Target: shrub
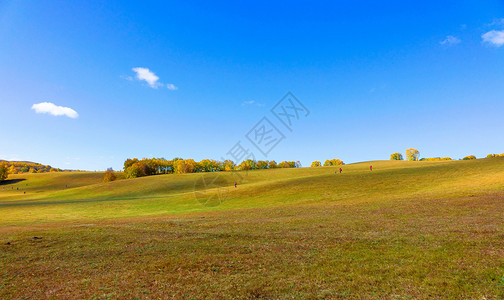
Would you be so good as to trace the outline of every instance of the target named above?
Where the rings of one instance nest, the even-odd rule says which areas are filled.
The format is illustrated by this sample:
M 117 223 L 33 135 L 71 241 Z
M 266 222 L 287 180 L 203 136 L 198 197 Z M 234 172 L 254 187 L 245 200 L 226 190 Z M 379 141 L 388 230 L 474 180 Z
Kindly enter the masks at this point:
M 103 178 L 103 182 L 109 182 L 114 181 L 118 178 L 117 177 L 115 173 L 112 169 L 108 169 L 105 173 Z
M 477 158 L 473 155 L 470 155 L 465 157 L 464 156 L 463 160 L 473 160 Z

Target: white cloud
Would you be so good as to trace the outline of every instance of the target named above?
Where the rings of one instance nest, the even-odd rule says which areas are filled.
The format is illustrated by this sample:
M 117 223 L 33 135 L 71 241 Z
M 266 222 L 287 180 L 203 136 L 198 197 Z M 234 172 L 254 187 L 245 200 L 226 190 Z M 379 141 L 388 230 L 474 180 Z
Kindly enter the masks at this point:
M 482 35 L 483 42 L 486 42 L 498 47 L 504 45 L 504 30 L 499 31 L 497 30 L 492 30 Z
M 136 79 L 146 81 L 149 85 L 149 86 L 153 88 L 157 88 L 160 84 L 159 82 L 158 84 L 159 77 L 157 76 L 147 68 L 137 67 L 131 69 L 135 72 L 136 72 Z
M 40 114 L 42 113 L 46 113 L 50 114 L 54 116 L 66 116 L 70 118 L 76 118 L 78 117 L 78 113 L 74 110 L 70 108 L 61 106 L 58 106 L 52 103 L 48 102 L 41 102 L 43 103 L 34 104 L 31 108 L 35 110 L 35 112 Z
M 141 81 L 145 81 L 151 88 L 157 89 L 158 87 L 162 87 L 166 86 L 166 88 L 173 91 L 178 90 L 178 87 L 171 83 L 167 84 L 166 85 L 160 82 L 159 81 L 159 77 L 152 72 L 152 71 L 147 68 L 140 67 L 136 67 L 131 69 L 136 73 L 136 79 Z M 130 76 L 125 76 L 124 79 L 128 80 L 132 80 L 134 79 Z
M 441 45 L 445 45 L 450 46 L 455 45 L 460 43 L 462 41 L 458 38 L 450 35 L 448 35 L 444 40 L 440 42 Z
M 255 103 L 255 101 L 253 100 L 249 100 L 251 101 L 244 101 L 242 104 L 242 106 L 249 105 L 251 105 Z
M 256 102 L 257 101 L 251 100 L 250 101 L 246 101 L 242 102 L 242 106 L 250 105 L 254 105 L 262 107 L 263 105 L 264 107 L 264 104 Z
M 170 90 L 178 90 L 178 87 L 173 84 L 167 84 L 166 87 Z

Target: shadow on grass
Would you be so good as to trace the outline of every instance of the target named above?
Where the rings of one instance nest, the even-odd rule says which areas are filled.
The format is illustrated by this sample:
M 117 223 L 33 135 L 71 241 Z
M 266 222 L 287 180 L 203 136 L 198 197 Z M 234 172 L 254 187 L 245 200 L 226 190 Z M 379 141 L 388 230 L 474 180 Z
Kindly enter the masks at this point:
M 25 179 L 12 179 L 8 180 L 0 181 L 0 186 L 8 185 L 13 184 L 15 184 L 22 181 L 27 180 Z
M 66 204 L 91 203 L 89 202 L 104 202 L 111 201 L 109 202 L 122 201 L 128 201 L 145 199 L 150 200 L 166 198 L 176 196 L 174 195 L 170 196 L 149 196 L 127 197 L 108 197 L 96 198 L 78 199 L 64 200 L 66 199 L 58 200 L 45 200 L 31 199 L 25 200 L 4 202 L 0 202 L 0 208 L 8 207 L 31 206 L 53 205 Z

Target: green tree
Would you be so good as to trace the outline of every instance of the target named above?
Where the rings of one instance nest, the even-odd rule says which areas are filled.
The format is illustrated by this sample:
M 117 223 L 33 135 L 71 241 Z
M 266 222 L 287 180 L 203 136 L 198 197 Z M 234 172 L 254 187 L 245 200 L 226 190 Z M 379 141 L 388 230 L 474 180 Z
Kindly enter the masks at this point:
M 257 169 L 257 163 L 255 160 L 249 159 L 242 162 L 238 165 L 238 169 L 241 170 L 252 170 Z
M 320 167 L 321 166 L 321 162 L 319 161 L 314 161 L 311 163 L 311 167 Z
M 477 158 L 473 155 L 470 155 L 465 157 L 464 156 L 463 160 L 473 160 Z
M 409 161 L 418 161 L 420 153 L 417 149 L 411 148 L 410 148 L 406 150 L 406 156 Z
M 8 165 L 2 164 L 0 164 L 0 181 L 2 181 L 6 179 L 7 179 L 9 173 L 8 170 L 9 170 L 7 166 Z
M 215 160 L 209 159 L 205 159 L 201 161 L 198 164 L 203 172 L 212 172 L 217 170 L 218 168 L 218 164 Z
M 403 160 L 403 157 L 401 153 L 396 152 L 396 153 L 391 154 L 390 156 L 390 160 Z

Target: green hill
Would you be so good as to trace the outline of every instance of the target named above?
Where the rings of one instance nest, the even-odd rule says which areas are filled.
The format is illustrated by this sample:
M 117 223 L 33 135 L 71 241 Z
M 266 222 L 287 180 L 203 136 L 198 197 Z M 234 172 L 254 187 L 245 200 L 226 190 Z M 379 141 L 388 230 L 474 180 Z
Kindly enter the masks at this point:
M 161 175 L 102 183 L 103 172 L 88 172 L 10 175 L 9 179 L 13 181 L 22 180 L 12 184 L 4 183 L 0 196 L 0 208 L 9 209 L 0 223 L 6 225 L 30 222 L 62 220 L 62 213 L 67 220 L 78 220 L 82 218 L 102 219 L 151 215 L 280 206 L 294 204 L 324 205 L 328 203 L 349 204 L 368 202 L 372 205 L 388 201 L 416 198 L 444 198 L 499 191 L 503 188 L 504 170 L 504 157 L 471 161 L 421 162 L 391 161 L 379 161 L 345 165 L 342 174 L 335 174 L 339 167 L 256 170 L 252 171 Z M 108 206 L 120 207 L 121 213 L 103 208 Z M 28 211 L 39 212 L 40 218 L 34 214 L 28 217 L 24 214 Z M 233 182 L 239 182 L 238 188 L 234 189 Z M 375 168 L 369 172 L 370 163 Z
M 0 297 L 129 297 L 255 297 L 278 298 L 306 297 L 423 298 L 431 297 L 464 298 L 496 298 L 504 296 L 504 178 L 504 157 L 478 160 L 426 162 L 378 161 L 345 165 L 341 174 L 335 172 L 339 167 L 258 170 L 246 172 L 169 175 L 161 175 L 102 183 L 103 173 L 85 172 L 11 175 L 0 187 L 0 279 Z

